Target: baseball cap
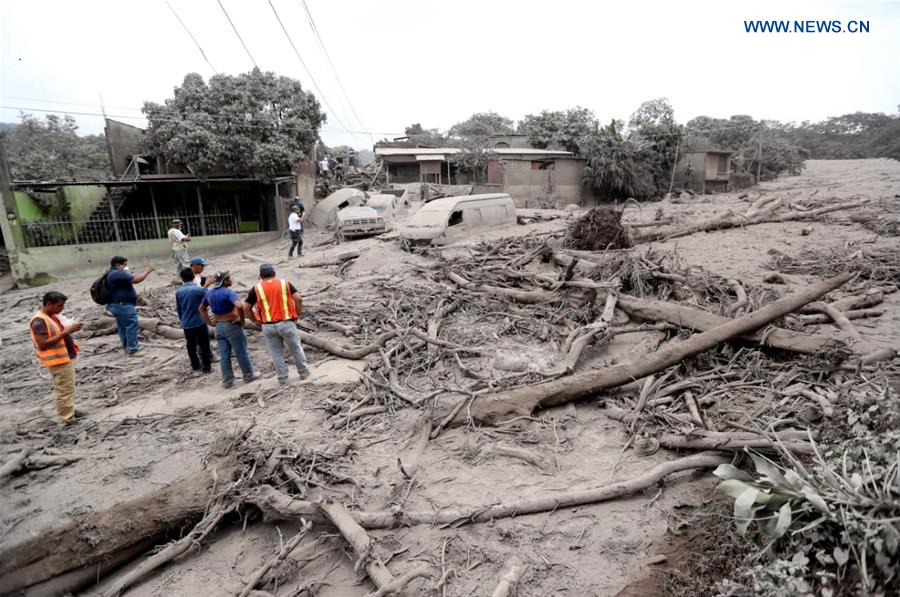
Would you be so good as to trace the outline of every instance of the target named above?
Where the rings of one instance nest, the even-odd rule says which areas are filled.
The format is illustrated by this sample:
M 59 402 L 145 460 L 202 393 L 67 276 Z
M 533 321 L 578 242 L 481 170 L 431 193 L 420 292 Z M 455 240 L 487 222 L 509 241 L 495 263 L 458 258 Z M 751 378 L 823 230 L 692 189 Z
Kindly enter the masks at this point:
M 181 220 L 176 218 L 171 221 L 172 224 L 181 224 L 182 222 Z
M 206 266 L 210 264 L 202 257 L 195 257 L 190 260 L 190 265 L 199 265 Z
M 270 264 L 261 264 L 259 270 L 259 275 L 262 277 L 270 277 L 275 275 L 275 271 L 274 267 Z
M 220 288 L 223 284 L 226 279 L 230 276 L 230 271 L 221 271 L 216 274 L 214 280 L 214 288 Z

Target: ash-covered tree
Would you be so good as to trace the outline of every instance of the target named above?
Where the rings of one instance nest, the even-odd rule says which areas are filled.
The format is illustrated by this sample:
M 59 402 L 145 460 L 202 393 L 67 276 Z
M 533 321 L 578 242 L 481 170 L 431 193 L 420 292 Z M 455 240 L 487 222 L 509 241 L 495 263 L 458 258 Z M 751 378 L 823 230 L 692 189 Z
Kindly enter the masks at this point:
M 632 115 L 629 122 L 629 137 L 640 149 L 647 167 L 652 173 L 657 193 L 662 194 L 666 192 L 671 179 L 671 173 L 677 159 L 678 147 L 683 151 L 684 127 L 676 123 L 674 116 L 674 110 L 668 98 L 659 98 L 643 102 Z
M 440 133 L 439 129 L 426 129 L 419 123 L 415 123 L 405 128 L 405 134 L 410 140 L 418 145 L 428 147 L 437 147 L 447 145 L 448 140 L 446 136 Z
M 78 136 L 78 127 L 74 118 L 70 116 L 47 115 L 44 121 L 26 113 L 20 113 L 20 123 L 8 126 L 3 135 L 3 140 L 7 148 L 10 169 L 14 178 L 21 180 L 53 180 L 71 177 L 76 169 L 94 169 L 109 170 L 108 156 L 103 135 Z
M 581 141 L 586 137 L 595 133 L 600 129 L 597 119 L 589 109 L 577 107 L 563 111 L 544 111 L 536 115 L 530 114 L 525 116 L 518 126 L 518 132 L 527 135 L 529 142 L 533 147 L 545 149 L 560 149 L 572 152 L 579 156 L 581 149 Z
M 624 135 L 624 125 L 622 121 L 613 120 L 608 126 L 599 128 L 596 132 L 585 136 L 580 140 L 580 155 L 586 160 L 583 176 L 586 183 L 590 184 L 597 193 L 607 199 L 625 199 L 631 197 L 638 199 L 645 199 L 657 193 L 652 165 L 639 145 Z
M 208 84 L 196 73 L 188 74 L 180 87 L 175 88 L 173 97 L 160 104 L 146 101 L 143 110 L 149 122 L 145 138 L 145 150 L 182 165 L 201 178 L 217 170 L 246 174 L 266 181 L 286 172 L 307 155 L 318 139 L 318 132 L 326 117 L 313 93 L 304 91 L 299 81 L 255 69 L 250 72 L 235 76 L 222 74 L 211 77 Z
M 460 145 L 458 151 L 450 157 L 450 162 L 457 167 L 459 171 L 470 173 L 472 177 L 472 182 L 484 181 L 486 177 L 487 164 L 498 159 L 496 153 L 487 143 L 485 139 L 480 138 L 468 139 Z
M 450 137 L 456 138 L 462 140 L 472 140 L 485 139 L 494 135 L 500 135 L 511 134 L 515 132 L 513 121 L 495 112 L 489 111 L 490 112 L 476 113 L 467 119 L 452 126 L 449 131 Z

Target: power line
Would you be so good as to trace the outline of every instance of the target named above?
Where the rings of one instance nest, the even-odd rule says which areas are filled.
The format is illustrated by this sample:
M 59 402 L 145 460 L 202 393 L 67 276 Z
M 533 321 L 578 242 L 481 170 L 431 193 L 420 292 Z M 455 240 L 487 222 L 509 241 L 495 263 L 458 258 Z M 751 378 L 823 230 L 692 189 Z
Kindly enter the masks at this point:
M 144 116 L 138 116 L 118 114 L 105 114 L 98 112 L 44 109 L 24 106 L 1 105 L 0 109 L 18 110 L 22 111 L 83 116 L 110 117 L 119 119 L 142 120 L 149 120 Z M 317 129 L 313 127 L 303 127 L 287 124 L 280 125 L 296 131 L 315 131 L 340 132 L 352 134 L 374 134 L 386 136 L 401 136 L 403 133 L 393 132 L 375 132 L 324 127 Z M 259 128 L 270 128 L 270 125 L 249 123 L 239 118 L 231 118 L 226 116 L 204 115 L 209 119 L 226 123 L 232 122 L 242 127 Z M 156 117 L 154 121 L 169 122 L 184 122 L 185 118 L 176 118 Z M 78 104 L 82 105 L 96 105 L 94 104 Z
M 212 64 L 197 40 L 179 16 L 171 4 L 166 0 L 166 3 L 175 17 L 196 45 L 202 56 L 216 75 L 218 72 Z
M 331 106 L 316 82 L 311 72 L 299 52 L 271 0 L 267 0 L 279 24 L 296 56 L 300 62 L 309 77 L 314 87 L 325 105 L 335 118 L 340 126 L 349 132 L 345 124 L 341 121 L 336 112 Z
M 339 77 L 335 67 L 331 59 L 323 40 L 320 35 L 317 27 L 309 9 L 306 0 L 300 0 L 307 16 L 310 27 L 330 67 L 332 73 L 340 89 L 342 94 L 357 122 L 364 131 L 367 127 L 362 122 L 351 101 Z M 374 139 L 370 133 L 370 139 L 374 144 Z
M 222 11 L 225 15 L 235 34 L 238 38 L 240 42 L 254 66 L 255 68 L 259 68 L 256 62 L 238 31 L 227 12 L 221 0 L 217 0 L 218 3 Z

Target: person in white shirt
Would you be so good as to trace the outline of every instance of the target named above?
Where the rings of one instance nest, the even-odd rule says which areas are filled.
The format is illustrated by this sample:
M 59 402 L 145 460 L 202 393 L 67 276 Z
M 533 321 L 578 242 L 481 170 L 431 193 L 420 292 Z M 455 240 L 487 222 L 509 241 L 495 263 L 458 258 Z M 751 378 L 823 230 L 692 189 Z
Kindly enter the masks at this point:
M 182 222 L 178 219 L 173 219 L 172 225 L 167 234 L 168 238 L 172 244 L 172 257 L 176 267 L 176 274 L 180 273 L 182 269 L 189 267 L 191 260 L 187 250 L 187 243 L 191 240 L 191 236 L 182 232 Z
M 323 179 L 329 180 L 331 176 L 330 167 L 330 163 L 327 155 L 320 161 L 319 165 L 322 175 Z
M 302 223 L 304 219 L 304 206 L 297 198 L 297 202 L 291 206 L 291 212 L 288 219 L 288 226 L 291 239 L 291 244 L 288 256 L 290 259 L 293 255 L 294 250 L 296 247 L 298 256 L 302 256 L 303 234 L 303 228 Z

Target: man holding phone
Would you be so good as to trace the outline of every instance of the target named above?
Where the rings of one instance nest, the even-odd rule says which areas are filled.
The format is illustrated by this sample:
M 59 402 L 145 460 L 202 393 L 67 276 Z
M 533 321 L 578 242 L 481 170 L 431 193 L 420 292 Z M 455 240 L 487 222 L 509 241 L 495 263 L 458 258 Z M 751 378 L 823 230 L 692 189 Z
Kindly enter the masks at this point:
M 71 335 L 82 328 L 82 324 L 75 322 L 65 325 L 59 316 L 65 306 L 67 296 L 57 291 L 50 291 L 43 296 L 42 307 L 31 318 L 29 327 L 38 362 L 46 367 L 52 378 L 57 413 L 63 426 L 68 425 L 78 414 L 75 409 L 75 370 L 74 361 L 79 350 Z

